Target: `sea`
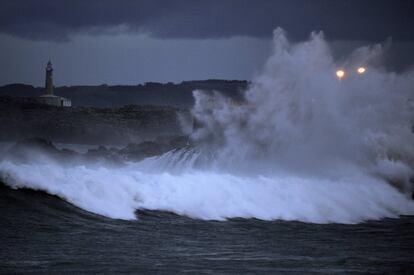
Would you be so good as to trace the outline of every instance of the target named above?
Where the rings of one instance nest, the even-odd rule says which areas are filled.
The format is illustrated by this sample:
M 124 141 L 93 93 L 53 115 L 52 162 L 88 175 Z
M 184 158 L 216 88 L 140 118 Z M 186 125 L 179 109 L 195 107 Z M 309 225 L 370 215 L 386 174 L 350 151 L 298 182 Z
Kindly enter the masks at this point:
M 0 156 L 0 273 L 63 274 L 336 274 L 414 274 L 414 201 L 412 197 L 414 172 L 414 110 L 412 94 L 414 75 L 411 71 L 396 73 L 377 66 L 381 51 L 380 45 L 357 48 L 348 59 L 336 61 L 322 33 L 313 33 L 308 41 L 290 44 L 283 30 L 279 28 L 274 31 L 272 54 L 261 72 L 252 80 L 240 101 L 230 99 L 215 91 L 194 90 L 194 105 L 191 109 L 193 118 L 188 127 L 189 146 L 136 162 L 126 160 L 114 163 L 103 160 L 89 160 L 83 156 L 70 160 L 42 152 L 30 151 L 21 159 L 9 149 L 10 158 Z M 345 72 L 339 80 L 334 72 L 339 68 Z M 363 64 L 365 71 L 361 74 L 354 70 Z M 79 147 L 79 155 L 89 148 Z
M 414 216 L 406 216 L 361 222 L 357 224 L 318 224 L 281 220 L 267 221 L 256 219 L 236 218 L 223 221 L 210 221 L 191 218 L 163 211 L 138 211 L 139 220 L 129 220 L 113 219 L 85 211 L 59 198 L 40 191 L 25 189 L 14 190 L 1 184 L 0 193 L 0 207 L 1 211 L 0 228 L 0 273 L 5 274 L 20 274 L 24 273 L 37 274 L 183 274 L 413 274 L 414 266 Z

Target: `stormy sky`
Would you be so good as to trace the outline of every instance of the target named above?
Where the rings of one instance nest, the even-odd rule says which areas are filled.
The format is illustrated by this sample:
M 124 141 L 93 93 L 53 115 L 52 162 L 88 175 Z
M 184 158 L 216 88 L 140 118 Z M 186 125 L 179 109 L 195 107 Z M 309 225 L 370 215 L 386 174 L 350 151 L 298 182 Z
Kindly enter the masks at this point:
M 44 80 L 44 65 L 50 58 L 55 67 L 55 85 L 102 84 L 135 84 L 149 81 L 178 82 L 183 80 L 217 78 L 226 79 L 250 79 L 259 72 L 270 51 L 272 30 L 279 26 L 286 30 L 292 41 L 306 40 L 312 30 L 322 30 L 328 40 L 332 42 L 335 54 L 342 55 L 355 46 L 383 42 L 389 38 L 393 38 L 388 60 L 391 69 L 403 69 L 414 62 L 414 31 L 414 1 L 406 0 L 291 0 L 287 1 L 269 0 L 146 0 L 142 1 L 122 0 L 74 0 L 70 1 L 48 0 L 1 0 L 0 5 L 0 85 L 11 83 L 24 83 L 41 86 Z

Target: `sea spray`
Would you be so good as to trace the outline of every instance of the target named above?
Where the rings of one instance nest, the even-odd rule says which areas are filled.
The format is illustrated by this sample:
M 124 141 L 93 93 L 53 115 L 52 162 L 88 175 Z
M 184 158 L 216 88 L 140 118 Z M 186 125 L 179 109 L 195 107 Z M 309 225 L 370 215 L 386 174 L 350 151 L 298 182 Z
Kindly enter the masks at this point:
M 274 37 L 274 50 L 266 65 L 262 74 L 256 77 L 245 93 L 244 101 L 236 103 L 218 94 L 195 91 L 194 95 L 196 99 L 193 114 L 200 127 L 191 135 L 194 141 L 208 147 L 217 152 L 215 162 L 221 162 L 219 166 L 242 167 L 241 171 L 259 169 L 261 174 L 265 168 L 269 172 L 287 169 L 296 172 L 300 171 L 312 174 L 337 176 L 342 173 L 346 174 L 350 172 L 347 168 L 352 167 L 365 173 L 377 173 L 377 165 L 387 159 L 406 167 L 404 183 L 409 184 L 407 169 L 414 166 L 414 137 L 412 129 L 414 114 L 410 103 L 414 94 L 414 73 L 410 72 L 400 74 L 390 73 L 373 66 L 380 59 L 381 49 L 379 45 L 357 49 L 344 64 L 336 64 L 330 53 L 329 46 L 321 33 L 313 33 L 309 41 L 296 44 L 289 43 L 282 29 L 276 29 Z M 346 71 L 345 77 L 340 81 L 334 73 L 339 66 Z M 362 75 L 358 74 L 356 69 L 363 65 L 367 71 Z
M 46 157 L 39 162 L 34 154 L 32 162 L 18 163 L 5 159 L 0 162 L 0 181 L 14 188 L 30 188 L 54 194 L 88 211 L 113 218 L 134 219 L 136 209 L 164 210 L 195 218 L 220 220 L 237 217 L 271 220 L 280 219 L 319 223 L 355 223 L 370 219 L 414 214 L 414 203 L 409 196 L 414 154 L 412 125 L 413 109 L 409 106 L 413 93 L 414 75 L 411 71 L 400 74 L 390 73 L 376 66 L 381 54 L 381 46 L 358 48 L 348 61 L 336 64 L 330 53 L 329 46 L 320 33 L 313 33 L 309 41 L 291 45 L 280 28 L 274 33 L 274 50 L 262 73 L 254 79 L 241 100 L 230 99 L 217 92 L 194 91 L 195 105 L 192 111 L 197 127 L 191 136 L 193 146 L 136 162 L 128 162 L 123 165 L 111 165 L 104 162 L 97 164 L 85 162 L 63 164 Z M 338 66 L 345 70 L 346 76 L 339 81 L 334 74 Z M 368 71 L 360 76 L 354 69 L 363 65 Z

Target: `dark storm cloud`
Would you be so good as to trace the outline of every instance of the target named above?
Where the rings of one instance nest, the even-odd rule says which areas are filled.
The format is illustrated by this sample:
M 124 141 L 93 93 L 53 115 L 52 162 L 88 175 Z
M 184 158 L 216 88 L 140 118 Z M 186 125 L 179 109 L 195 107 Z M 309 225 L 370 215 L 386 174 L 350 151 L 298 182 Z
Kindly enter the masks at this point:
M 206 1 L 190 0 L 146 0 L 142 1 L 120 0 L 86 0 L 63 1 L 53 0 L 2 0 L 0 6 L 0 32 L 31 39 L 58 40 L 65 40 L 72 34 L 80 32 L 99 33 L 115 27 L 124 25 L 123 31 L 138 32 L 146 32 L 156 37 L 165 38 L 220 38 L 234 36 L 269 37 L 276 26 L 284 27 L 293 39 L 305 39 L 311 30 L 323 30 L 329 39 L 356 40 L 383 40 L 391 35 L 394 40 L 409 41 L 414 40 L 414 32 L 408 31 L 414 24 L 414 1 L 406 0 L 363 0 L 291 0 L 287 1 L 255 0 L 210 0 Z

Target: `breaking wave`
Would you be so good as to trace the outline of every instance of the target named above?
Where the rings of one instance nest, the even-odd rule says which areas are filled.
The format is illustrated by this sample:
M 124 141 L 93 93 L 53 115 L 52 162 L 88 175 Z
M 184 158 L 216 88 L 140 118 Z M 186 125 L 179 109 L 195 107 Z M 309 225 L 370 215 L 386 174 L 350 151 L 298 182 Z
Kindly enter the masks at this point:
M 263 71 L 245 92 L 243 100 L 236 101 L 223 96 L 218 92 L 194 91 L 195 105 L 192 111 L 197 127 L 191 137 L 195 145 L 191 148 L 172 151 L 164 155 L 122 165 L 96 164 L 91 163 L 61 164 L 46 158 L 41 161 L 19 164 L 5 159 L 0 162 L 0 180 L 13 188 L 29 188 L 46 191 L 91 212 L 118 219 L 135 219 L 135 209 L 165 210 L 195 218 L 222 220 L 235 217 L 254 218 L 266 220 L 280 219 L 319 223 L 337 222 L 342 223 L 354 223 L 366 220 L 414 214 L 414 203 L 411 199 L 414 156 L 413 113 L 412 103 L 414 75 L 411 71 L 399 74 L 385 71 L 377 65 L 382 52 L 380 46 L 358 48 L 345 63 L 337 64 L 332 57 L 327 43 L 321 34 L 312 34 L 310 40 L 296 44 L 289 43 L 281 29 L 274 31 L 274 50 Z M 341 82 L 335 77 L 335 69 L 342 66 L 346 73 Z M 367 71 L 362 75 L 356 74 L 355 69 L 363 65 Z
M 229 173 L 195 170 L 176 173 L 156 170 L 152 163 L 130 163 L 122 167 L 64 166 L 54 163 L 32 164 L 14 164 L 10 162 L 1 162 L 1 168 L 3 181 L 13 188 L 28 188 L 45 191 L 58 196 L 85 210 L 112 218 L 127 219 L 135 219 L 135 209 L 164 210 L 195 218 L 221 220 L 234 217 L 255 218 L 266 220 L 278 219 L 320 223 L 334 222 L 351 223 L 384 217 L 396 217 L 401 214 L 410 214 L 413 210 L 413 203 L 403 194 L 385 182 L 374 178 L 360 176 L 355 178 L 330 180 L 282 174 L 275 176 L 242 176 Z

